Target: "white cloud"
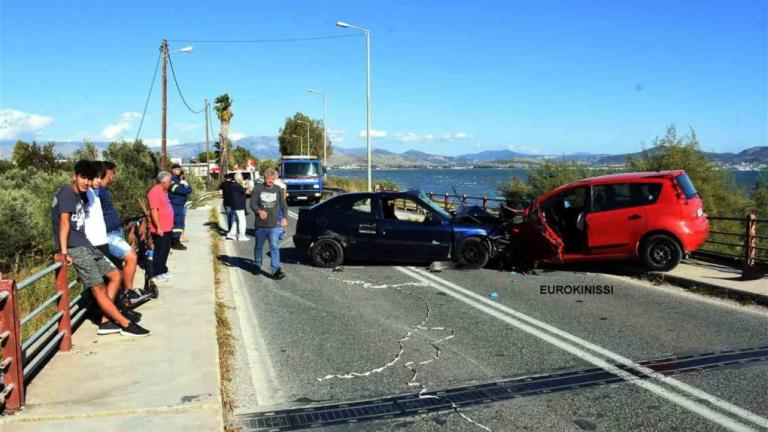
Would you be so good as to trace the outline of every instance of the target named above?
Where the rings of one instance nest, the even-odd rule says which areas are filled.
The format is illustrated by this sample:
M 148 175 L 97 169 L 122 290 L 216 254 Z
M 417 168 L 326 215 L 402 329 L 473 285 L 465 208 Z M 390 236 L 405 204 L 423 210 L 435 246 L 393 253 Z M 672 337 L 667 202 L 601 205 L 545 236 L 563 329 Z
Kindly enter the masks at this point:
M 110 141 L 121 137 L 122 133 L 132 128 L 134 120 L 141 117 L 141 114 L 137 112 L 126 112 L 121 114 L 116 124 L 108 125 L 101 131 L 101 137 Z
M 153 138 L 149 139 L 143 139 L 143 143 L 148 146 L 151 147 L 160 147 L 162 143 L 161 138 Z M 166 144 L 167 146 L 176 145 L 180 144 L 180 143 L 179 139 L 175 138 L 171 139 L 166 139 Z
M 382 130 L 379 130 L 371 129 L 371 138 L 383 138 L 387 136 L 387 132 Z M 367 136 L 367 131 L 365 130 L 361 130 L 358 134 L 359 137 L 366 138 Z
M 328 138 L 330 142 L 335 143 L 340 143 L 344 141 L 345 134 L 343 130 L 328 129 Z
M 239 140 L 246 137 L 247 135 L 243 133 L 239 132 L 236 132 L 232 131 L 234 132 L 230 132 L 229 137 L 230 140 L 234 142 L 235 141 Z
M 447 133 L 443 134 L 438 137 L 436 134 L 429 134 L 422 135 L 412 132 L 401 133 L 395 133 L 395 139 L 400 142 L 430 142 L 439 139 L 443 141 L 449 141 L 466 140 L 472 137 L 465 132 Z
M 537 154 L 542 153 L 540 149 L 523 145 L 518 145 L 510 144 L 508 147 L 509 150 L 522 153 L 531 154 Z
M 182 131 L 187 131 L 199 129 L 202 126 L 199 124 L 195 124 L 179 122 L 180 123 L 175 123 L 174 122 L 173 127 L 179 131 L 184 132 Z
M 38 115 L 11 109 L 2 109 L 0 112 L 0 139 L 12 139 L 39 135 L 41 129 L 54 121 L 53 117 Z

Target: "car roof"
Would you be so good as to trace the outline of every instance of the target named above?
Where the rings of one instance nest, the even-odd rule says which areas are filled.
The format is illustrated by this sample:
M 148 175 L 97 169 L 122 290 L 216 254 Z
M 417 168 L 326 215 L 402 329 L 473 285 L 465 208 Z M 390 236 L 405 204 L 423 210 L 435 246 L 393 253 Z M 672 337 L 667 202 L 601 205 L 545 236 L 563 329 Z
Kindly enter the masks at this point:
M 660 178 L 675 177 L 686 172 L 683 170 L 666 170 L 662 171 L 642 172 L 621 173 L 605 175 L 586 178 L 575 181 L 559 187 L 539 197 L 538 200 L 548 198 L 565 190 L 582 185 L 606 184 L 627 181 L 638 181 L 644 179 Z
M 390 197 L 400 197 L 404 196 L 413 197 L 418 197 L 421 192 L 419 189 L 410 189 L 406 191 L 393 191 L 389 190 L 385 191 L 367 192 L 369 191 L 361 192 L 349 192 L 337 196 L 340 197 L 365 197 L 369 196 Z

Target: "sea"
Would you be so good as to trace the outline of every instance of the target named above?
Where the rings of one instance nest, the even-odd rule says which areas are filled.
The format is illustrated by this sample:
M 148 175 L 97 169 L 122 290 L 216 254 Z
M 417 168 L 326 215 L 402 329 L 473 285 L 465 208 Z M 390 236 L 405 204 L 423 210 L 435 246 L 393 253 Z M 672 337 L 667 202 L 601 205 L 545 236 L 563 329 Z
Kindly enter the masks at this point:
M 401 190 L 417 188 L 425 192 L 432 192 L 436 194 L 455 193 L 460 195 L 496 197 L 500 196 L 499 187 L 514 176 L 523 180 L 527 179 L 527 170 L 519 168 L 468 168 L 466 169 L 378 169 L 372 171 L 373 182 L 387 180 L 395 182 Z M 738 186 L 749 193 L 761 171 L 731 171 L 730 173 Z M 365 179 L 367 175 L 365 169 L 339 169 L 327 171 L 329 176 L 336 176 Z

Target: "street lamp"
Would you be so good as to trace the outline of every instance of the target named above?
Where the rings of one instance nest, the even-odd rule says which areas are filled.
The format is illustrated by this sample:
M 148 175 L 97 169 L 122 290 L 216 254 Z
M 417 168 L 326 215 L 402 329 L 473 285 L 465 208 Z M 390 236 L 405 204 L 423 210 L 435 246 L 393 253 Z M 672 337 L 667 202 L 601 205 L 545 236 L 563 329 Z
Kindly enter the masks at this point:
M 302 152 L 303 146 L 303 138 L 301 136 L 295 135 L 291 135 L 291 137 L 295 138 L 299 138 L 300 140 L 300 153 Z
M 370 34 L 369 30 L 351 25 L 345 22 L 339 21 L 335 25 L 345 28 L 351 28 L 360 31 L 365 35 L 366 45 L 366 87 L 367 97 L 366 101 L 367 119 L 366 131 L 367 147 L 367 166 L 368 190 L 372 192 L 371 165 L 371 98 L 370 75 Z
M 310 144 L 310 127 L 309 123 L 301 120 L 297 120 L 298 123 L 301 123 L 306 125 L 307 127 L 307 145 L 308 145 L 307 149 L 306 156 L 309 156 L 310 148 L 309 150 Z
M 307 92 L 318 94 L 322 96 L 323 100 L 323 141 L 324 145 L 323 152 L 323 175 L 325 180 L 327 173 L 326 175 L 327 165 L 327 111 L 326 94 L 322 91 L 311 89 L 307 89 Z

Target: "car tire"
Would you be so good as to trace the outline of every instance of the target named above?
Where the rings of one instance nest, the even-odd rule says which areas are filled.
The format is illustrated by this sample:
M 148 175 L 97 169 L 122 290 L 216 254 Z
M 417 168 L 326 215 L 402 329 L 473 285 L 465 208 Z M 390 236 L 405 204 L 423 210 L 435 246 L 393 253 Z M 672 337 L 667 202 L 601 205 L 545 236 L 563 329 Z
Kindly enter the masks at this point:
M 456 261 L 460 267 L 468 269 L 479 269 L 484 267 L 488 262 L 490 258 L 489 248 L 483 239 L 476 237 L 470 237 L 463 240 L 459 245 L 456 252 Z
M 641 244 L 641 258 L 646 268 L 651 271 L 669 271 L 675 268 L 680 262 L 682 258 L 682 251 L 680 246 L 674 238 L 664 234 L 657 234 L 649 237 Z
M 315 242 L 311 248 L 310 251 L 311 260 L 316 267 L 323 268 L 335 268 L 342 264 L 344 259 L 344 253 L 341 244 L 335 240 L 328 238 L 323 238 Z

